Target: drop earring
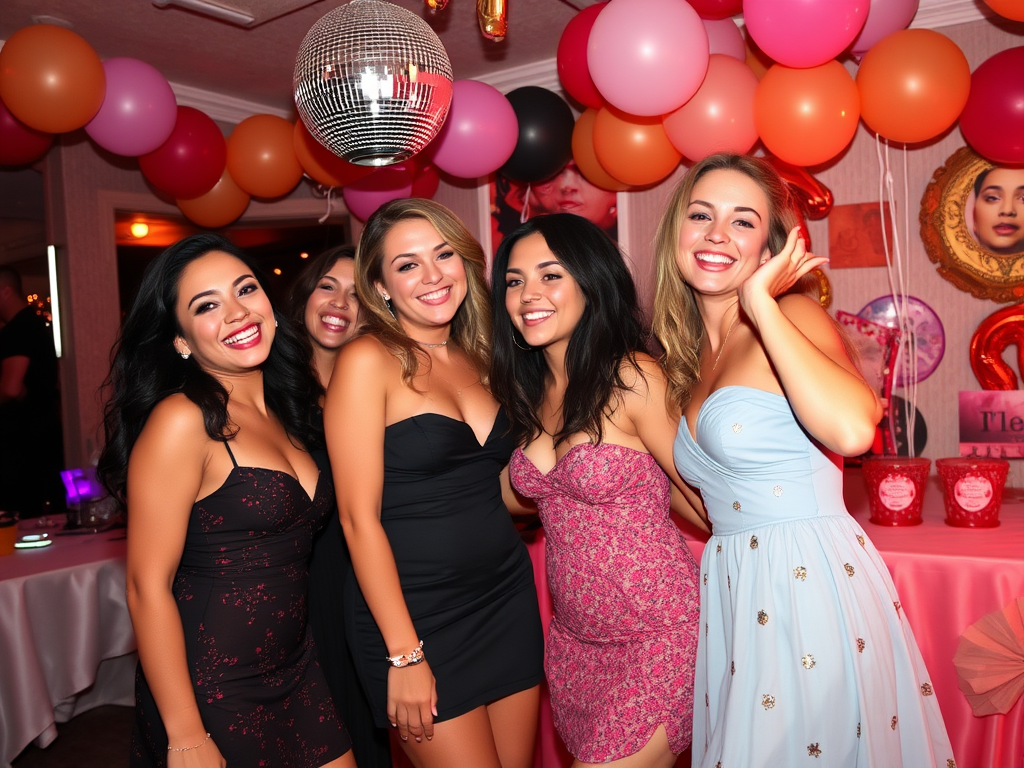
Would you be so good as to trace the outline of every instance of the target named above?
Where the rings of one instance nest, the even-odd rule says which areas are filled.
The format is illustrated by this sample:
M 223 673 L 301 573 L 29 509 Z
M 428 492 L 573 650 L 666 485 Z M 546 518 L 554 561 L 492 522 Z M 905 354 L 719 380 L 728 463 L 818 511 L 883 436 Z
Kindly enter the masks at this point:
M 188 351 L 184 352 L 179 353 L 182 359 L 184 360 L 188 360 L 190 356 L 191 353 Z
M 381 295 L 386 308 L 393 318 L 397 320 L 397 318 L 393 310 L 393 306 L 391 298 L 387 293 L 381 294 Z

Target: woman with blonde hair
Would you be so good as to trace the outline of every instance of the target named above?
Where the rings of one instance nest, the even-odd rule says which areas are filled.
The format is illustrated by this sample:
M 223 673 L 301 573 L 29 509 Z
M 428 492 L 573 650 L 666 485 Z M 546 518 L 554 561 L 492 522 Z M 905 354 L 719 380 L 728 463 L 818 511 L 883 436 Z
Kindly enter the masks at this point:
M 879 401 L 848 355 L 840 332 L 817 301 L 789 291 L 798 279 L 826 261 L 807 252 L 789 213 L 788 190 L 772 168 L 757 158 L 721 154 L 708 157 L 691 168 L 670 199 L 656 239 L 657 285 L 653 319 L 673 397 L 682 414 L 673 454 L 681 476 L 701 491 L 714 533 L 705 548 L 701 566 L 701 624 L 695 679 L 693 745 L 694 767 L 800 765 L 814 757 L 831 766 L 951 766 L 952 754 L 928 675 L 883 560 L 843 504 L 842 456 L 860 454 L 870 446 L 881 411 Z
M 506 468 L 514 446 L 505 416 L 488 389 L 490 306 L 482 249 L 454 214 L 430 200 L 408 199 L 387 203 L 368 219 L 357 249 L 356 281 L 366 332 L 341 350 L 324 406 L 328 448 L 338 491 L 339 511 L 356 578 L 349 581 L 345 602 L 347 630 L 359 672 L 379 725 L 397 727 L 403 748 L 417 767 L 469 765 L 485 768 L 526 768 L 532 764 L 542 666 L 542 637 L 531 563 L 506 506 L 518 504 L 508 485 Z

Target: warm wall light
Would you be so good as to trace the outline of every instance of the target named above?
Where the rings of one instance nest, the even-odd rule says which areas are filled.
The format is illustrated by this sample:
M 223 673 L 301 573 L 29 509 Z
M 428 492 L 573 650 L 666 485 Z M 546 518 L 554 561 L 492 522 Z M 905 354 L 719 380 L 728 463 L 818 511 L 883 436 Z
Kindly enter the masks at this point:
M 140 239 L 146 237 L 149 233 L 149 226 L 144 222 L 138 221 L 132 223 L 130 227 L 130 231 L 133 236 Z
M 308 259 L 309 255 L 308 252 L 301 252 L 300 254 L 300 258 L 303 259 Z
M 61 324 L 57 273 L 56 250 L 54 245 L 47 245 L 47 255 L 52 323 L 55 352 L 57 358 L 62 357 Z
M 280 275 L 282 274 L 282 270 L 279 268 L 274 268 L 273 271 L 274 274 L 279 276 Z

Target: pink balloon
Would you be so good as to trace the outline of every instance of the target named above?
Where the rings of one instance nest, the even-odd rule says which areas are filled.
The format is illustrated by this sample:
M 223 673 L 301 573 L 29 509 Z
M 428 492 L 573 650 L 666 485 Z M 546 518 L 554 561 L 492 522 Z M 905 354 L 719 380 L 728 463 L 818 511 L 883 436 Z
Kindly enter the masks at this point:
M 705 81 L 699 90 L 683 107 L 664 117 L 663 124 L 667 135 L 675 148 L 689 159 L 696 161 L 716 152 L 747 153 L 758 139 L 754 116 L 754 101 L 759 80 L 747 64 L 725 54 L 711 54 Z
M 514 109 L 506 97 L 489 84 L 471 80 L 458 80 L 453 85 L 453 94 L 448 115 L 437 137 L 432 143 L 434 147 L 433 162 L 439 169 L 455 177 L 473 179 L 486 176 L 504 165 L 514 152 L 519 137 L 519 125 Z
M 703 23 L 708 36 L 710 54 L 724 54 L 743 62 L 746 58 L 746 49 L 742 35 L 739 28 L 731 18 L 719 20 L 704 19 Z
M 707 70 L 708 36 L 697 12 L 684 0 L 611 0 L 598 16 L 591 31 L 587 51 L 589 71 L 599 92 L 614 107 L 633 116 L 654 116 L 666 114 L 683 105 L 699 88 Z
M 177 117 L 177 107 L 174 94 L 168 82 L 158 70 L 143 61 L 124 57 L 109 59 L 103 63 L 106 79 L 106 89 L 104 99 L 98 113 L 85 127 L 86 133 L 101 147 L 117 155 L 136 157 L 156 150 L 171 136 Z
M 53 134 L 41 132 L 30 128 L 13 116 L 4 104 L 0 100 L 0 165 L 24 165 L 34 162 L 45 154 L 53 142 Z
M 412 166 L 398 165 L 378 168 L 368 175 L 342 188 L 342 195 L 349 212 L 364 222 L 382 205 L 393 200 L 410 197 L 412 193 L 413 181 Z
M 920 0 L 870 0 L 866 21 L 859 35 L 855 38 L 851 47 L 851 52 L 858 61 L 868 50 L 883 38 L 890 34 L 907 28 L 917 12 Z
M 959 118 L 960 129 L 965 139 L 979 154 L 996 163 L 1017 165 L 1024 164 L 1024 45 L 996 53 L 984 62 L 972 73 L 970 90 L 967 102 Z
M 590 75 L 587 60 L 587 46 L 594 22 L 608 2 L 601 2 L 583 9 L 569 21 L 560 38 L 556 55 L 558 75 L 561 83 L 568 94 L 581 104 L 588 107 L 599 108 L 602 104 L 602 99 Z
M 751 37 L 760 49 L 774 61 L 791 68 L 809 68 L 824 64 L 847 49 L 863 28 L 868 14 L 869 0 L 743 0 L 743 18 Z

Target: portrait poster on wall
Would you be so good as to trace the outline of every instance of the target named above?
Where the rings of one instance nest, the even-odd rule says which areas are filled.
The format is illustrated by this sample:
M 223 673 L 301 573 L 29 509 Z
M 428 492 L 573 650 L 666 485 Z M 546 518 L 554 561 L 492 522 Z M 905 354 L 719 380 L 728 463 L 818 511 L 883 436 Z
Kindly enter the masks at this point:
M 617 193 L 596 187 L 584 178 L 574 162 L 570 161 L 558 174 L 543 182 L 531 184 L 516 182 L 495 173 L 490 182 L 491 251 L 492 258 L 503 237 L 511 232 L 523 222 L 537 215 L 553 213 L 570 213 L 583 216 L 603 229 L 614 241 L 619 242 Z

